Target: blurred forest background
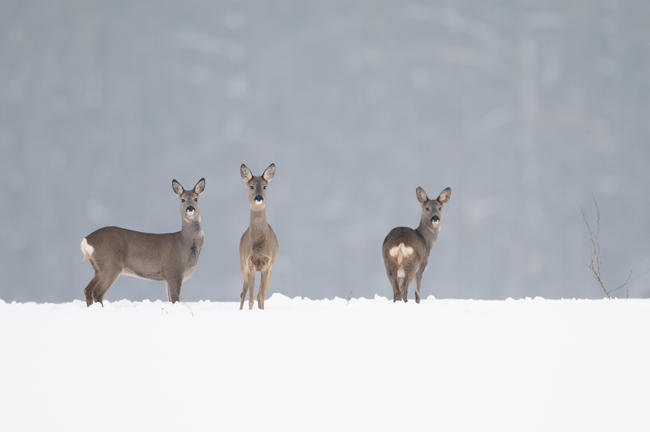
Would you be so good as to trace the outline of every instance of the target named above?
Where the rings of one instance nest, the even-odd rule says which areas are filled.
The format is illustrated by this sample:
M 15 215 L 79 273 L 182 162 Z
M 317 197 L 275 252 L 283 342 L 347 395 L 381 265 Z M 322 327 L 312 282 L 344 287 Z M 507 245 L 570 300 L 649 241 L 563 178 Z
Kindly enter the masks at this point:
M 601 206 L 603 277 L 614 288 L 632 272 L 628 293 L 636 298 L 650 296 L 650 198 L 650 3 L 643 1 L 324 1 L 59 1 L 3 0 L 0 4 L 0 176 L 2 183 L 0 246 L 0 298 L 9 301 L 67 301 L 79 299 L 93 272 L 78 248 L 82 237 L 102 226 L 113 225 L 149 232 L 169 232 L 181 229 L 177 200 L 170 185 L 173 177 L 188 188 L 205 175 L 202 212 L 206 241 L 195 275 L 183 284 L 183 299 L 238 300 L 242 285 L 237 244 L 249 221 L 247 192 L 238 172 L 243 161 L 258 175 L 273 161 L 278 168 L 270 187 L 267 217 L 279 237 L 280 250 L 269 291 L 314 298 L 391 295 L 381 256 L 381 242 L 393 226 L 417 226 L 420 212 L 414 189 L 420 185 L 433 197 L 448 185 L 454 190 L 445 210 L 442 233 L 433 249 L 423 281 L 423 294 L 442 298 L 603 297 L 587 266 L 592 249 L 580 209 L 593 219 L 592 195 Z M 166 299 L 164 283 L 120 277 L 106 299 Z

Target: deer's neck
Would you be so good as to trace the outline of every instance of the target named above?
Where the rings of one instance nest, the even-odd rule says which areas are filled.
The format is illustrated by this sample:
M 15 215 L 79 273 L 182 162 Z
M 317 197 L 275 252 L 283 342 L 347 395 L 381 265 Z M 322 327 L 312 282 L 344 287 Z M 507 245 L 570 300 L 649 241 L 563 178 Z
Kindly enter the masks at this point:
M 427 250 L 427 257 L 429 253 L 436 239 L 437 239 L 438 233 L 431 225 L 431 223 L 425 220 L 421 220 L 421 221 L 416 231 L 418 231 L 425 241 L 426 246 Z
M 181 237 L 186 241 L 191 242 L 199 237 L 203 237 L 203 231 L 200 223 L 200 219 L 193 221 L 189 221 L 183 218 L 182 222 Z
M 258 238 L 264 236 L 267 230 L 268 225 L 266 220 L 266 216 L 265 209 L 261 210 L 251 210 L 250 215 L 250 233 L 252 238 Z

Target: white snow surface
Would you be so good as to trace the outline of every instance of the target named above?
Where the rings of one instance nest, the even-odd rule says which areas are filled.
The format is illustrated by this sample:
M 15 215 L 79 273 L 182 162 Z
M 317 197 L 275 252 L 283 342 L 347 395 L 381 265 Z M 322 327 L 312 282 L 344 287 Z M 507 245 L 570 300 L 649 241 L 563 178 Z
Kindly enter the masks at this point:
M 419 306 L 412 301 L 394 304 L 385 298 L 317 301 L 274 294 L 266 303 L 266 310 L 238 311 L 238 303 L 216 302 L 167 303 L 118 301 L 87 307 L 81 300 L 63 304 L 0 303 L 0 423 L 4 431 L 184 431 L 203 430 L 328 431 L 332 430 L 413 431 L 649 431 L 648 398 L 650 391 L 650 300 L 552 300 L 536 299 L 489 301 L 425 299 Z

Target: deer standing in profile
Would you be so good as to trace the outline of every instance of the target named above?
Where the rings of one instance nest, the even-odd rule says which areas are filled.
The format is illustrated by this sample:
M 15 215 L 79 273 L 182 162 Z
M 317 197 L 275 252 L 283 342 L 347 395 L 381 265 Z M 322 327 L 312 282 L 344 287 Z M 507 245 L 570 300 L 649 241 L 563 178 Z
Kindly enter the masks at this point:
M 179 232 L 160 234 L 145 233 L 112 226 L 101 228 L 81 240 L 81 249 L 85 259 L 89 260 L 96 274 L 84 290 L 87 305 L 91 306 L 94 301 L 103 304 L 103 298 L 108 289 L 121 274 L 148 279 L 166 281 L 168 298 L 172 303 L 180 301 L 181 286 L 183 281 L 190 277 L 196 268 L 204 240 L 204 233 L 201 227 L 199 197 L 205 187 L 205 181 L 202 177 L 191 190 L 187 190 L 176 180 L 172 181 L 173 191 L 179 196 L 182 228 Z
M 271 164 L 263 173 L 262 176 L 254 176 L 248 167 L 242 163 L 240 170 L 240 174 L 247 186 L 250 211 L 250 225 L 241 237 L 239 251 L 240 255 L 241 271 L 243 279 L 243 289 L 241 295 L 240 311 L 244 307 L 247 290 L 249 294 L 249 309 L 253 309 L 254 301 L 255 272 L 261 272 L 260 288 L 257 297 L 259 309 L 264 309 L 264 302 L 267 288 L 269 284 L 273 266 L 276 258 L 279 246 L 276 235 L 266 220 L 267 187 L 275 173 L 275 164 Z
M 415 302 L 420 303 L 420 293 L 422 276 L 426 266 L 431 249 L 438 236 L 442 219 L 442 207 L 449 200 L 452 188 L 446 187 L 435 200 L 430 200 L 423 188 L 419 187 L 416 190 L 416 196 L 422 207 L 422 211 L 420 223 L 417 229 L 413 229 L 406 227 L 397 227 L 390 231 L 383 243 L 382 251 L 387 275 L 393 289 L 394 297 L 394 302 L 400 299 L 407 303 L 407 292 L 409 283 L 415 278 Z

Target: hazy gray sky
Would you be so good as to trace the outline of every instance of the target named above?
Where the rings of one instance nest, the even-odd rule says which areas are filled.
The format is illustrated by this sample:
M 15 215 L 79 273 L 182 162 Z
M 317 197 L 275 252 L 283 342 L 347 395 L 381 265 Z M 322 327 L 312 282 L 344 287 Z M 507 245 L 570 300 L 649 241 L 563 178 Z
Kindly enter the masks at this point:
M 313 297 L 392 295 L 381 260 L 381 241 L 393 226 L 417 226 L 420 210 L 414 191 L 418 185 L 434 196 L 447 186 L 453 187 L 440 236 L 432 252 L 421 290 L 425 296 L 472 298 L 543 297 L 598 297 L 602 295 L 587 269 L 590 247 L 579 209 L 593 215 L 592 195 L 601 203 L 603 275 L 613 287 L 633 271 L 630 295 L 650 296 L 650 201 L 646 195 L 650 180 L 650 29 L 650 5 L 644 1 L 546 1 L 542 2 L 406 1 L 248 2 L 4 1 L 0 3 L 0 172 L 4 191 L 0 206 L 4 224 L 0 234 L 0 297 L 6 300 L 65 301 L 79 298 L 93 271 L 78 249 L 81 238 L 101 226 L 116 225 L 147 232 L 168 232 L 180 229 L 177 199 L 170 186 L 173 177 L 189 188 L 201 177 L 207 178 L 202 210 L 206 242 L 195 275 L 183 285 L 183 299 L 237 300 L 242 287 L 237 244 L 248 223 L 247 193 L 238 173 L 243 161 L 258 175 L 272 161 L 278 168 L 269 190 L 268 218 L 279 238 L 280 250 L 269 291 Z M 105 298 L 166 298 L 164 284 L 120 277 Z

